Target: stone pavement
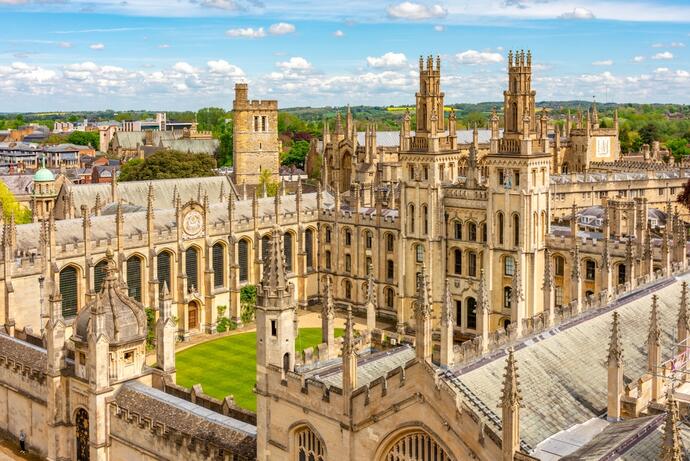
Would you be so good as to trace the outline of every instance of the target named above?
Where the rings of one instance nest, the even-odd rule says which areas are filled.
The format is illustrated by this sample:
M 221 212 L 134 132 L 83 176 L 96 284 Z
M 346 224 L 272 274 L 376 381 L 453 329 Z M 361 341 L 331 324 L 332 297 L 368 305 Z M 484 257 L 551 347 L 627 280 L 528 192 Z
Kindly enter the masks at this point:
M 8 441 L 4 439 L 0 439 L 0 461 L 13 461 L 17 460 L 34 461 L 39 461 L 41 458 L 35 455 L 29 454 L 23 455 L 19 454 L 19 449 L 15 442 Z

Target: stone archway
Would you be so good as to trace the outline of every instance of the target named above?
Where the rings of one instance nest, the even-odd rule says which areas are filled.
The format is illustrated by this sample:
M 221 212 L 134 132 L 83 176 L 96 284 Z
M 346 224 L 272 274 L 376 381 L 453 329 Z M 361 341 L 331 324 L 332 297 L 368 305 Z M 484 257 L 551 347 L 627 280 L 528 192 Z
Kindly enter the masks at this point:
M 76 411 L 75 419 L 76 457 L 76 461 L 89 461 L 90 457 L 89 434 L 89 416 L 87 410 L 80 408 Z

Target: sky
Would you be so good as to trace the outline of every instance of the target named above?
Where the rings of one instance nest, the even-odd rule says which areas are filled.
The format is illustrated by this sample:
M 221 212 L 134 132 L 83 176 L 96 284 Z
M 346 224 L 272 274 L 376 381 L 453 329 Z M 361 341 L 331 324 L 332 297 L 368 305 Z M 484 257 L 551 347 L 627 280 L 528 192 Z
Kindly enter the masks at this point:
M 442 85 L 448 103 L 500 101 L 505 87 L 508 49 L 533 51 L 533 84 L 538 100 L 595 99 L 602 102 L 690 102 L 690 0 L 383 0 L 0 0 L 0 112 L 32 112 L 85 110 L 194 110 L 209 106 L 231 108 L 235 82 L 248 82 L 252 99 L 278 99 L 280 107 L 414 104 L 420 55 L 439 55 L 442 60 Z

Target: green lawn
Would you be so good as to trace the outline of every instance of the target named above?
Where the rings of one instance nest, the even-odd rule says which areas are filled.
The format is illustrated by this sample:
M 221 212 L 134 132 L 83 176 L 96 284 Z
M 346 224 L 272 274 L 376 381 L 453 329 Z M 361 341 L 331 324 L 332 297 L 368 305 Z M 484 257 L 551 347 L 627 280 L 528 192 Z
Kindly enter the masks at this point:
M 176 354 L 177 383 L 186 387 L 190 387 L 200 382 L 205 393 L 220 399 L 228 395 L 233 395 L 237 404 L 244 408 L 255 411 L 256 403 L 253 387 L 255 383 L 256 371 L 256 332 L 250 332 L 222 338 L 197 345 Z M 300 330 L 295 347 L 299 351 L 321 343 L 321 328 L 305 328 Z M 336 329 L 336 336 L 342 336 L 342 329 Z

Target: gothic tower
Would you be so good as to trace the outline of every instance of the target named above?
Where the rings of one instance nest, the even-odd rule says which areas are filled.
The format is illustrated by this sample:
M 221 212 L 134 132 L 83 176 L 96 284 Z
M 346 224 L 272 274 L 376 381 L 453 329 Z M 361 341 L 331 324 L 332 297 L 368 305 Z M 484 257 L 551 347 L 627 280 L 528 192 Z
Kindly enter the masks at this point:
M 416 111 L 417 121 L 416 136 L 426 136 L 444 131 L 444 94 L 440 88 L 440 57 L 437 57 L 435 67 L 433 56 L 429 56 L 427 59 L 426 69 L 424 66 L 424 59 L 420 55 L 419 64 L 419 92 L 416 93 Z
M 514 54 L 510 51 L 508 57 L 508 88 L 504 92 L 504 103 L 505 125 L 504 138 L 509 139 L 515 139 L 522 135 L 536 133 L 535 102 L 536 92 L 531 89 L 531 54 L 529 50 L 526 56 L 523 50 Z M 525 124 L 525 117 L 529 117 L 529 122 Z
M 279 172 L 279 154 L 281 149 L 278 134 L 278 103 L 274 100 L 267 100 L 261 101 L 248 99 L 248 84 L 239 82 L 235 87 L 235 99 L 233 103 L 233 159 L 235 184 L 258 184 L 262 170 L 268 170 L 272 179 L 277 180 Z

